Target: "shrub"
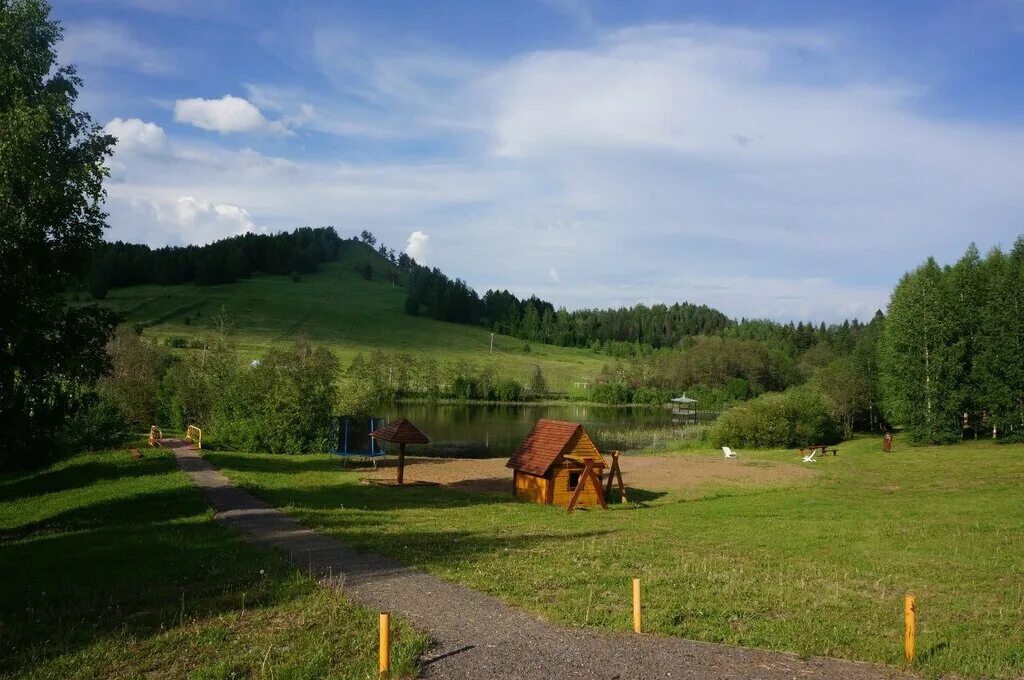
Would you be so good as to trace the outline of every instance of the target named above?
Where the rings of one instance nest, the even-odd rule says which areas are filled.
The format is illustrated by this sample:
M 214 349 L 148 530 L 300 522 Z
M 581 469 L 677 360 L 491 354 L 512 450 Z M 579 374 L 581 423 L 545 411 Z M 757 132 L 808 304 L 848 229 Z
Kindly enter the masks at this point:
M 115 447 L 122 444 L 132 436 L 132 426 L 127 416 L 118 403 L 109 397 L 95 393 L 90 393 L 84 398 L 81 406 L 68 422 L 65 439 L 71 444 L 74 450 L 97 450 Z
M 668 395 L 660 390 L 644 387 L 640 387 L 633 392 L 632 399 L 632 403 L 638 404 L 657 405 L 666 403 L 669 399 Z
M 530 393 L 538 397 L 547 394 L 548 390 L 548 384 L 543 370 L 540 365 L 536 365 L 531 376 L 530 385 Z
M 632 395 L 632 391 L 629 386 L 621 382 L 610 381 L 606 382 L 597 383 L 592 390 L 592 398 L 594 402 L 609 404 L 626 404 L 630 403 Z
M 749 402 L 734 407 L 723 413 L 709 431 L 708 438 L 713 445 L 745 446 L 755 448 L 790 447 L 835 443 L 841 439 L 841 426 L 829 409 L 822 394 L 811 386 L 799 386 L 780 393 L 767 393 Z
M 496 381 L 491 390 L 493 400 L 513 402 L 524 400 L 525 390 L 522 384 L 513 379 L 507 378 L 503 378 Z
M 189 343 L 187 339 L 181 336 L 169 336 L 164 339 L 164 345 L 168 347 L 183 349 L 188 347 Z
M 325 451 L 328 445 L 330 422 L 337 397 L 335 382 L 339 369 L 336 357 L 327 348 L 313 346 L 301 339 L 288 349 L 273 349 L 259 362 L 237 371 L 231 382 L 231 388 L 213 393 L 213 412 L 210 430 L 218 445 L 227 445 L 249 451 L 264 451 L 274 453 L 307 453 Z

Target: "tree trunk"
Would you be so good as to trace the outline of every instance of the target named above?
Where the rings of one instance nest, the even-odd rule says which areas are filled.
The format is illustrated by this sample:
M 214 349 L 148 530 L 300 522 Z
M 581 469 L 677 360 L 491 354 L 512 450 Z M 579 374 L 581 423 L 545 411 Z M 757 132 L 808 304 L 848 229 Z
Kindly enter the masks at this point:
M 399 450 L 397 478 L 397 484 L 400 485 L 404 484 L 404 471 L 405 443 L 400 443 Z

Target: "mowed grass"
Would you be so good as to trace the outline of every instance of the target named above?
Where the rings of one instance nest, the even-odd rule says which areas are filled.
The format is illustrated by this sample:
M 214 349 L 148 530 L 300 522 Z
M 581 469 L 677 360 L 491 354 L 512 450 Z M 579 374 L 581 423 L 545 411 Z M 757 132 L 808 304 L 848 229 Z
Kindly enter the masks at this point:
M 642 577 L 646 629 L 653 633 L 813 655 L 817 654 L 902 665 L 903 596 L 915 592 L 919 609 L 917 670 L 931 676 L 952 671 L 966 677 L 1019 677 L 1024 668 L 1024 447 L 973 443 L 958 446 L 912 448 L 898 443 L 896 452 L 884 456 L 877 440 L 860 439 L 840 446 L 840 455 L 817 462 L 815 479 L 784 488 L 709 488 L 694 497 L 632 489 L 633 504 L 567 514 L 563 509 L 511 502 L 505 495 L 471 495 L 440 487 L 386 488 L 359 484 L 360 474 L 322 456 L 284 456 L 207 453 L 232 478 L 305 522 L 361 547 L 388 554 L 450 580 L 457 581 L 564 624 L 627 631 L 630 625 L 630 577 Z M 758 465 L 800 460 L 793 451 L 742 452 L 739 464 Z M 678 455 L 722 455 L 705 451 Z
M 489 332 L 483 328 L 435 321 L 429 318 L 408 316 L 404 311 L 405 291 L 384 279 L 383 261 L 360 248 L 345 253 L 340 261 L 324 264 L 318 273 L 304 276 L 298 283 L 285 276 L 258 276 L 219 286 L 139 286 L 112 290 L 103 304 L 125 314 L 130 323 L 161 320 L 145 330 L 145 334 L 162 339 L 174 335 L 190 339 L 210 332 L 213 316 L 223 308 L 230 315 L 240 346 L 251 358 L 258 358 L 269 346 L 291 343 L 299 335 L 329 346 L 346 366 L 355 354 L 379 349 L 413 353 L 417 358 L 431 357 L 440 361 L 464 360 L 493 365 L 499 373 L 525 381 L 540 364 L 552 389 L 567 393 L 575 381 L 596 376 L 607 359 L 585 350 L 530 343 L 512 337 L 496 335 L 491 353 Z M 356 264 L 370 258 L 378 277 L 367 282 L 354 271 Z
M 147 451 L 143 462 L 132 461 L 125 451 L 83 455 L 34 474 L 0 477 L 0 677 L 8 678 L 377 678 L 377 614 L 352 605 L 287 564 L 287 559 L 241 542 L 231 531 L 216 524 L 205 502 L 167 453 Z M 398 623 L 393 661 L 401 677 L 413 676 L 426 639 Z

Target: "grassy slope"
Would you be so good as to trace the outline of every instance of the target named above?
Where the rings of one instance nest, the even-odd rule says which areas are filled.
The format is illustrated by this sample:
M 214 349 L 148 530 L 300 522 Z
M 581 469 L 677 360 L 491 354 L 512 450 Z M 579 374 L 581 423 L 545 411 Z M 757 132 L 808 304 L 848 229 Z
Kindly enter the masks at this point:
M 899 448 L 895 454 L 882 455 L 876 440 L 858 440 L 841 446 L 841 456 L 820 461 L 813 482 L 780 489 L 710 489 L 700 498 L 632 492 L 641 504 L 567 514 L 561 509 L 510 502 L 506 496 L 472 496 L 441 488 L 391 489 L 358 485 L 359 472 L 345 472 L 324 456 L 284 457 L 211 453 L 207 455 L 236 480 L 305 521 L 357 545 L 380 551 L 565 623 L 628 630 L 630 576 L 643 577 L 647 627 L 654 632 L 720 642 L 899 664 L 902 656 L 902 596 L 910 591 L 918 596 L 920 669 L 929 675 L 952 670 L 968 676 L 1017 676 L 1024 672 L 1024 509 L 1019 492 L 1024 478 L 1024 450 L 982 443 L 940 448 Z M 798 460 L 792 451 L 744 453 L 739 464 L 764 465 L 777 460 Z
M 142 677 L 313 677 L 376 678 L 376 614 L 354 606 L 287 565 L 280 557 L 241 542 L 233 533 L 215 523 L 203 499 L 166 453 L 149 452 L 145 461 L 133 462 L 125 451 L 84 455 L 34 474 L 0 477 L 0 672 L 0 677 L 52 678 Z M 404 675 L 410 675 L 426 640 L 402 626 L 398 630 L 395 664 Z
M 358 352 L 376 349 L 413 352 L 440 360 L 463 359 L 484 363 L 493 361 L 501 372 L 526 380 L 537 364 L 542 366 L 552 388 L 565 392 L 580 377 L 594 377 L 606 360 L 587 351 L 530 343 L 530 352 L 524 352 L 524 341 L 506 336 L 496 336 L 494 354 L 489 353 L 489 332 L 482 328 L 439 322 L 428 318 L 410 317 L 404 311 L 405 290 L 383 280 L 383 260 L 361 248 L 349 250 L 339 262 L 325 264 L 319 273 L 306 276 L 298 284 L 283 276 L 258 276 L 231 284 L 210 287 L 182 286 L 141 286 L 112 290 L 104 304 L 126 313 L 130 322 L 145 322 L 181 310 L 145 331 L 158 337 L 176 335 L 188 338 L 207 331 L 213 315 L 223 306 L 230 313 L 243 348 L 255 358 L 268 344 L 289 342 L 301 334 L 331 347 L 345 364 Z M 365 281 L 353 270 L 356 264 L 369 258 L 378 274 L 373 281 Z M 190 316 L 193 323 L 184 326 L 185 317 Z

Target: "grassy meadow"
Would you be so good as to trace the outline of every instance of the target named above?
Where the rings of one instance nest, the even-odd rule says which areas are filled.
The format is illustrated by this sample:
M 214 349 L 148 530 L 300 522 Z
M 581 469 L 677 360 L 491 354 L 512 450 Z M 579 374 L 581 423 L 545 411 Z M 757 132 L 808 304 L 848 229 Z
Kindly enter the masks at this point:
M 246 544 L 231 531 L 218 525 L 203 498 L 166 452 L 147 451 L 144 461 L 133 461 L 125 451 L 82 455 L 35 473 L 0 477 L 0 674 L 0 678 L 317 678 L 377 678 L 377 613 L 354 606 L 289 566 L 286 558 Z M 418 656 L 426 647 L 426 639 L 398 621 L 393 664 L 403 678 L 414 675 Z
M 289 343 L 301 334 L 332 349 L 346 367 L 354 354 L 379 349 L 414 353 L 439 360 L 465 360 L 493 364 L 501 374 L 527 381 L 535 366 L 542 366 L 551 389 L 567 393 L 580 378 L 594 378 L 607 359 L 584 350 L 534 343 L 496 334 L 493 354 L 489 349 L 490 335 L 484 328 L 441 322 L 429 318 L 408 316 L 404 311 L 405 289 L 384 279 L 383 260 L 359 248 L 344 253 L 339 261 L 324 264 L 318 273 L 303 276 L 297 283 L 285 276 L 256 276 L 230 284 L 200 287 L 190 284 L 163 287 L 150 285 L 111 290 L 103 304 L 124 314 L 129 322 L 146 324 L 145 335 L 162 339 L 173 335 L 189 339 L 210 331 L 214 315 L 223 307 L 230 316 L 241 349 L 255 358 L 271 345 Z M 357 274 L 354 267 L 369 259 L 377 273 L 371 282 Z
M 279 456 L 210 452 L 205 455 L 236 481 L 305 522 L 360 547 L 388 554 L 435 574 L 497 596 L 562 624 L 626 631 L 630 624 L 629 580 L 636 575 L 643 579 L 646 628 L 653 633 L 800 653 L 902 664 L 903 594 L 916 593 L 919 607 L 918 671 L 930 676 L 951 672 L 968 677 L 1016 677 L 1024 673 L 1024 555 L 1024 447 L 986 444 L 912 448 L 898 443 L 896 453 L 882 455 L 877 439 L 860 439 L 840 445 L 840 455 L 817 462 L 813 479 L 781 487 L 709 487 L 686 495 L 631 489 L 632 503 L 567 515 L 563 509 L 512 502 L 506 495 L 469 494 L 442 487 L 385 488 L 360 484 L 362 473 L 323 456 Z M 742 452 L 739 465 L 768 466 L 800 460 L 793 451 Z M 704 449 L 675 455 L 720 456 Z

